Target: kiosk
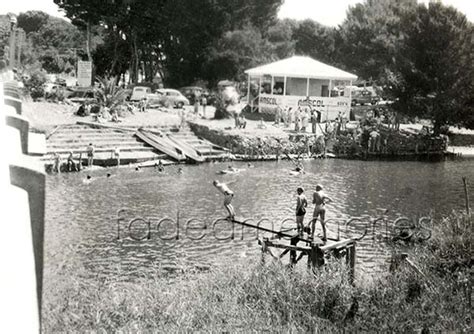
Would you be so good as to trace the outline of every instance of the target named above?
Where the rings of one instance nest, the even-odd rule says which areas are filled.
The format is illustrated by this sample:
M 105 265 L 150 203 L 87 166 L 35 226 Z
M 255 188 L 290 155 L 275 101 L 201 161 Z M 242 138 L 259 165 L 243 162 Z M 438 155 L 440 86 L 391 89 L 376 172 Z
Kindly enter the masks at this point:
M 300 56 L 295 56 L 244 71 L 248 76 L 247 101 L 253 110 L 257 107 L 258 113 L 274 113 L 278 107 L 282 108 L 289 107 L 294 108 L 308 106 L 321 112 L 323 120 L 334 120 L 339 113 L 349 115 L 351 104 L 351 91 L 352 81 L 356 80 L 357 76 L 308 57 Z

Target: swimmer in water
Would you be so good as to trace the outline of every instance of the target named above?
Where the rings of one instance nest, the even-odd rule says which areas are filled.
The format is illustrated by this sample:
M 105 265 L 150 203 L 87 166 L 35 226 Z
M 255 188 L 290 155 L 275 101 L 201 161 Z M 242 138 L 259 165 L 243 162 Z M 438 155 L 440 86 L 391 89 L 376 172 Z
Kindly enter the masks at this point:
M 112 176 L 111 173 L 107 173 L 106 177 L 109 178 Z
M 92 181 L 92 179 L 90 175 L 87 175 L 85 179 L 84 178 L 82 182 L 85 184 L 90 184 Z
M 164 167 L 161 160 L 160 159 L 158 164 L 156 163 L 155 162 L 154 167 L 157 171 L 158 169 L 158 172 L 162 172 L 164 171 Z
M 179 174 L 183 174 L 183 170 L 182 167 L 179 167 L 177 173 Z
M 235 216 L 235 212 L 233 207 L 231 203 L 232 200 L 234 195 L 233 191 L 229 188 L 227 184 L 217 181 L 219 180 L 213 180 L 213 185 L 225 196 L 224 201 L 224 206 L 227 210 L 229 214 L 230 215 L 226 218 L 233 220 Z
M 135 169 L 135 171 L 140 171 L 140 166 L 137 166 Z

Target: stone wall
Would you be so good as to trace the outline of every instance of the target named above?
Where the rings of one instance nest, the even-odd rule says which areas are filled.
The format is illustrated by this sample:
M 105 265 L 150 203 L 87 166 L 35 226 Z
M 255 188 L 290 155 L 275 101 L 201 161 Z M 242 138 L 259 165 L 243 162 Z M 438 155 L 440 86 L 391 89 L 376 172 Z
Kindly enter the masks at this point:
M 371 130 L 365 132 L 358 136 L 347 133 L 342 133 L 336 138 L 333 150 L 336 155 L 343 156 L 364 156 L 368 155 L 389 156 L 413 156 L 436 155 L 443 155 L 447 148 L 447 136 L 436 136 L 428 134 L 404 132 L 405 131 L 397 131 L 384 128 L 377 130 L 378 138 L 371 138 L 370 134 Z
M 315 137 L 309 134 L 305 135 L 297 134 L 284 137 L 257 136 L 226 133 L 226 130 L 214 129 L 202 124 L 190 123 L 191 130 L 197 135 L 206 139 L 213 143 L 230 149 L 232 153 L 246 156 L 250 158 L 253 156 L 268 155 L 284 156 L 286 154 L 299 154 L 318 155 L 324 152 L 326 146 L 326 152 L 333 152 L 337 157 L 356 158 L 365 158 L 370 155 L 379 157 L 430 156 L 443 155 L 447 147 L 447 136 L 436 136 L 418 133 L 411 133 L 380 128 L 378 141 L 370 139 L 370 131 L 356 136 L 349 132 L 342 131 L 337 135 Z
M 204 138 L 217 145 L 230 149 L 233 154 L 244 155 L 250 157 L 264 155 L 269 155 L 282 156 L 286 154 L 298 154 L 302 153 L 315 154 L 319 154 L 323 152 L 324 146 L 318 139 L 311 135 L 305 135 L 283 136 L 279 137 L 273 136 L 266 136 L 260 137 L 252 135 L 234 134 L 228 134 L 225 130 L 213 129 L 201 124 L 189 123 L 191 129 L 196 135 Z

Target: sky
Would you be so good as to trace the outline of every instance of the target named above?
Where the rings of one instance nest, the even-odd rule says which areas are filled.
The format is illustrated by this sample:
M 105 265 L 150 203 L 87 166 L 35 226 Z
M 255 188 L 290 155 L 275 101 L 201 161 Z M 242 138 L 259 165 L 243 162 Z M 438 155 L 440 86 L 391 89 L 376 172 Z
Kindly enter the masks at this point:
M 301 20 L 309 18 L 314 20 L 322 24 L 330 26 L 336 26 L 342 23 L 346 15 L 346 11 L 349 5 L 353 5 L 364 0 L 286 0 L 279 11 L 279 18 L 291 18 Z M 52 0 L 2 0 L 0 7 L 0 14 L 5 14 L 9 12 L 17 13 L 29 10 L 41 10 L 51 15 L 63 17 L 62 13 L 58 11 L 57 7 Z M 474 0 L 441 0 L 444 4 L 453 6 L 465 14 L 470 21 L 474 23 Z M 417 1 L 426 3 L 430 0 L 419 0 Z

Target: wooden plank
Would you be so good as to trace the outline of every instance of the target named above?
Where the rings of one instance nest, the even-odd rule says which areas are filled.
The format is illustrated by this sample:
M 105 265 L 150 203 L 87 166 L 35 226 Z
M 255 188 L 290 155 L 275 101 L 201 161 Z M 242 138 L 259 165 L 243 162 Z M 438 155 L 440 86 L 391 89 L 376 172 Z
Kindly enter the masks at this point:
M 350 244 L 355 242 L 355 239 L 345 239 L 340 241 L 339 241 L 329 244 L 327 244 L 319 248 L 323 251 L 326 251 L 338 248 L 344 247 Z
M 271 247 L 283 249 L 288 250 L 297 251 L 308 252 L 312 249 L 308 247 L 302 247 L 291 245 L 286 245 L 277 243 L 273 243 L 269 241 L 265 241 L 267 247 Z
M 148 132 L 139 129 L 135 133 L 135 135 L 146 143 L 158 150 L 168 155 L 172 158 L 178 161 L 182 161 L 186 159 L 184 155 L 174 147 L 169 144 L 168 141 L 163 138 Z
M 198 152 L 190 145 L 172 135 L 168 135 L 168 138 L 177 145 L 188 158 L 197 162 L 204 162 L 205 158 L 198 154 Z

